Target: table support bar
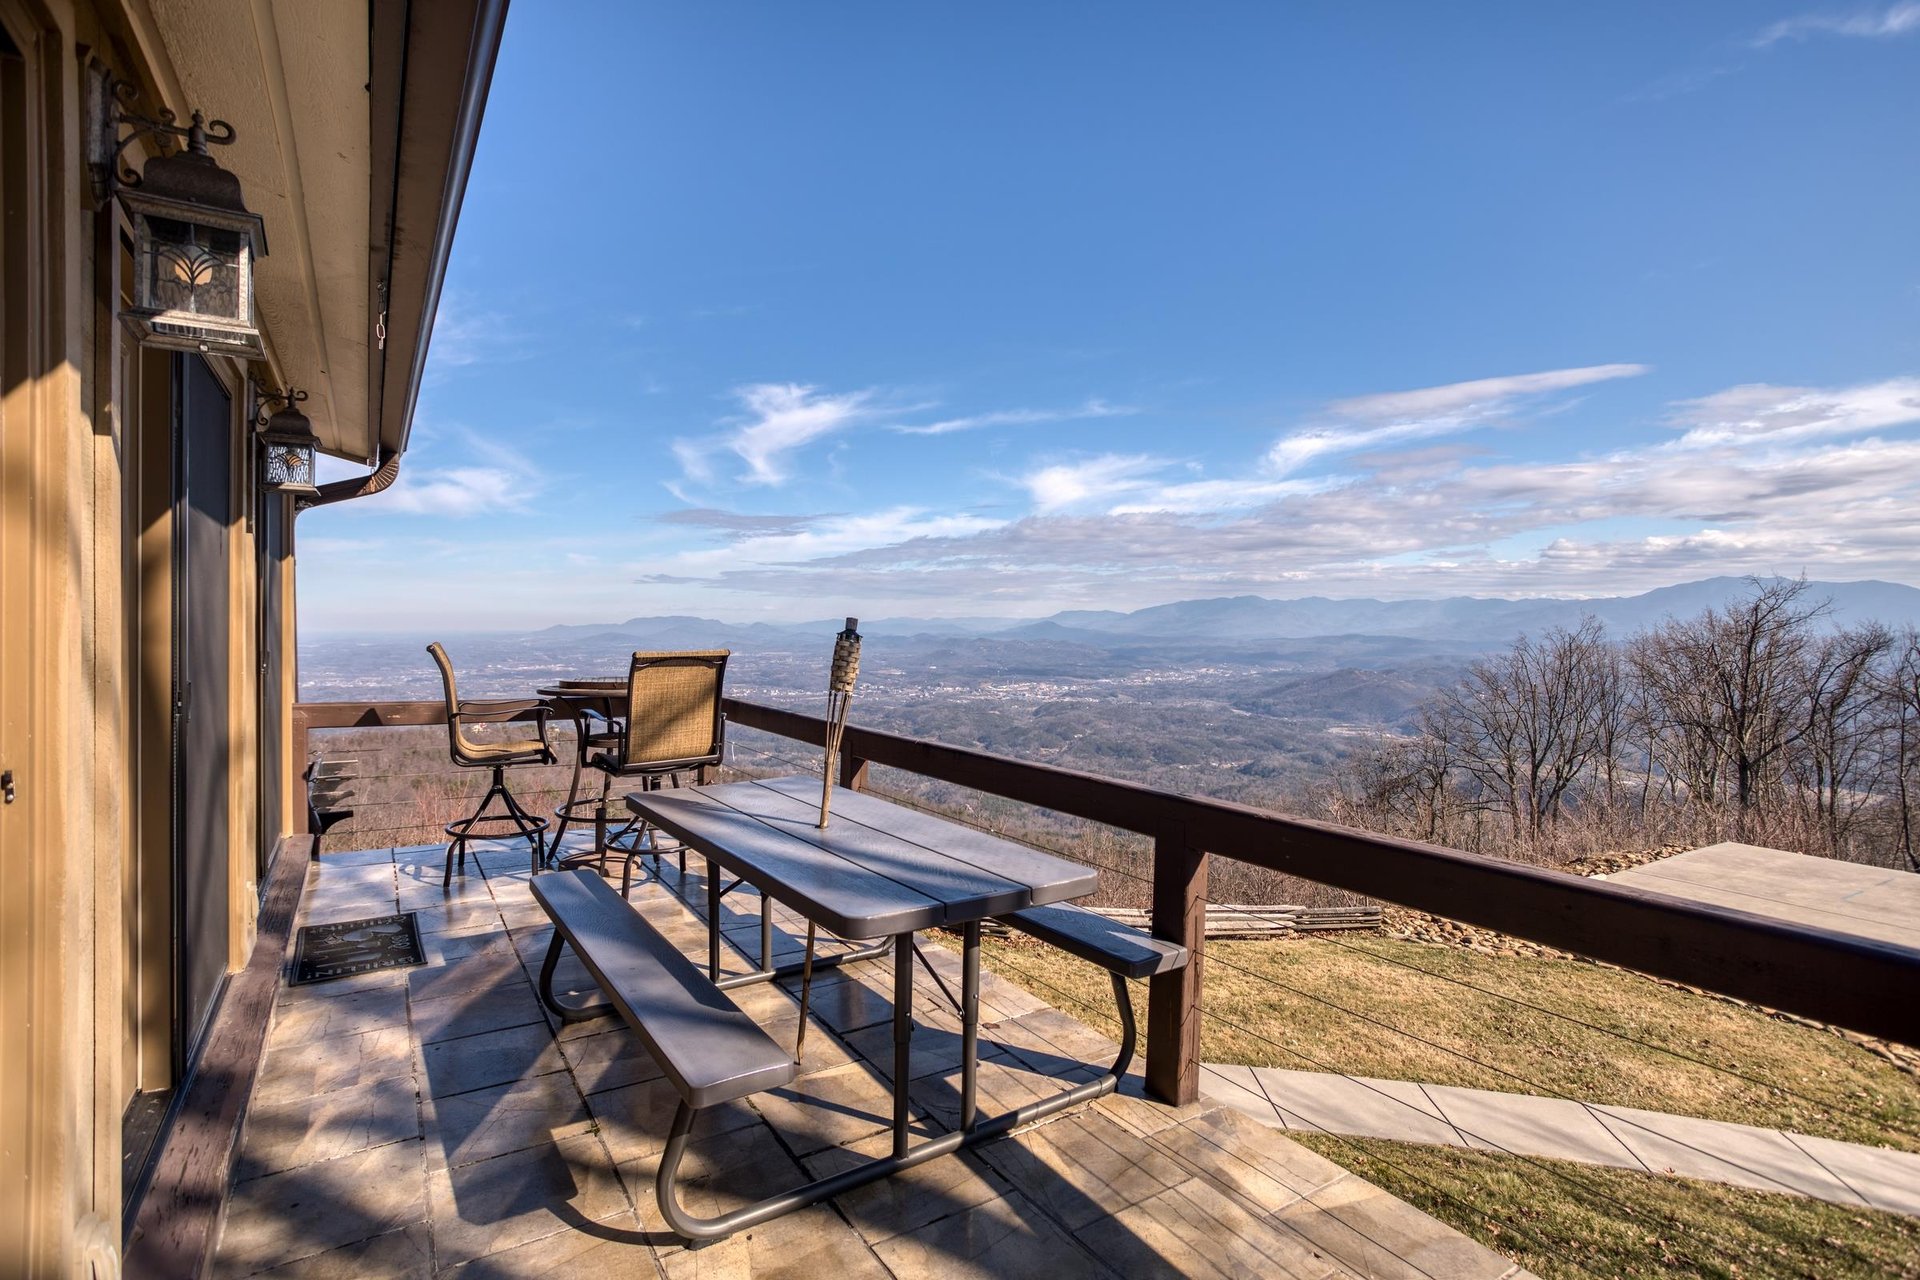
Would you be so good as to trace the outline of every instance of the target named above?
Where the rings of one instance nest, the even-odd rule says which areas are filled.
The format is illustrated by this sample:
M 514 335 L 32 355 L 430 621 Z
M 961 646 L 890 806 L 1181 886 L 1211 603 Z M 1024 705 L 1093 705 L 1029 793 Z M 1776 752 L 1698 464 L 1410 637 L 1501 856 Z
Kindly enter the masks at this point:
M 722 991 L 788 977 L 803 976 L 805 960 L 795 960 L 752 972 L 728 975 L 719 979 L 715 985 Z M 884 958 L 892 952 L 893 944 L 890 938 L 871 946 L 852 951 L 816 957 L 813 963 L 815 972 L 853 962 Z
M 924 950 L 916 942 L 914 952 L 928 976 L 933 980 L 957 1016 L 964 1014 L 963 999 L 956 996 L 937 970 L 933 967 Z
M 1135 1049 L 1136 1029 L 1126 980 L 1114 974 L 1112 979 L 1124 1030 L 1120 1053 L 1108 1073 L 1063 1092 L 976 1124 L 972 1129 L 960 1129 L 734 1211 L 706 1219 L 687 1215 L 676 1199 L 675 1181 L 697 1112 L 683 1101 L 678 1104 L 656 1178 L 656 1198 L 667 1226 L 679 1236 L 693 1242 L 722 1238 L 914 1167 L 929 1160 L 990 1141 L 1029 1124 L 1113 1093 L 1130 1063 Z M 896 961 L 905 969 L 910 962 L 903 954 Z M 896 1097 L 905 1098 L 904 1088 Z

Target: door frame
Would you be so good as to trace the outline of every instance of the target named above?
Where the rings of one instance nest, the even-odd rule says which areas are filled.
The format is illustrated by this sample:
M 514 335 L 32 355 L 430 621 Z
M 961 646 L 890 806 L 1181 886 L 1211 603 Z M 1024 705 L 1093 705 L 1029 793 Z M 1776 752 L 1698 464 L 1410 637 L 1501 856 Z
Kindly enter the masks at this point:
M 172 671 L 169 782 L 173 952 L 173 1062 L 176 1087 L 188 1077 L 198 1047 L 217 1015 L 228 977 L 236 967 L 235 917 L 255 915 L 250 893 L 236 901 L 236 850 L 254 834 L 247 819 L 252 806 L 235 803 L 243 790 L 243 690 L 252 688 L 251 663 L 239 660 L 251 648 L 252 628 L 235 623 L 252 615 L 236 608 L 253 560 L 240 558 L 240 537 L 246 529 L 246 434 L 241 428 L 246 380 L 228 359 L 182 353 L 170 361 L 171 523 L 170 555 L 172 624 L 168 638 Z M 218 940 L 202 940 L 219 953 L 222 972 L 196 1025 L 186 1025 L 191 970 L 186 961 L 186 906 L 189 889 L 181 880 L 186 867 L 185 736 L 193 708 L 188 704 L 187 666 L 193 641 L 187 612 L 192 580 L 188 558 L 190 491 L 188 424 L 190 361 L 199 361 L 227 399 L 225 527 L 225 589 L 218 603 L 226 624 L 218 658 L 224 686 L 218 693 L 224 722 L 217 728 L 227 747 L 223 784 L 213 799 L 221 811 L 224 847 L 220 859 L 227 901 Z

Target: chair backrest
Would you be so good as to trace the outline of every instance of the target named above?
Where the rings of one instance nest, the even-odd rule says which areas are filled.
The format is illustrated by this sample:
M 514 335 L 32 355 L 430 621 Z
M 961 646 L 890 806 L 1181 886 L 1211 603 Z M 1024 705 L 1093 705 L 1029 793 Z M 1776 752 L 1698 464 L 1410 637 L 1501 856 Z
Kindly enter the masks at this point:
M 460 730 L 456 714 L 459 703 L 457 693 L 455 672 L 445 649 L 436 641 L 426 647 L 439 669 L 443 683 L 450 754 L 456 763 L 464 763 L 472 744 L 465 739 Z
M 730 650 L 633 653 L 628 686 L 629 701 L 620 763 L 625 770 L 687 768 L 719 763 L 724 750 L 724 720 L 721 707 L 723 683 Z

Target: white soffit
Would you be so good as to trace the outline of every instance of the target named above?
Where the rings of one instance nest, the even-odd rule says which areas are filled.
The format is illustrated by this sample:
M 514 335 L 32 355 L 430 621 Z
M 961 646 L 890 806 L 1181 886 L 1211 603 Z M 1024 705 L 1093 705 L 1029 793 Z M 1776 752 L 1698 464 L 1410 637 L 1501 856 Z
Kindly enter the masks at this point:
M 195 107 L 232 124 L 239 135 L 233 145 L 214 148 L 216 159 L 240 178 L 248 207 L 264 218 L 269 254 L 258 263 L 256 298 L 271 361 L 284 381 L 309 391 L 306 411 L 326 453 L 367 461 L 377 452 L 373 425 L 367 420 L 369 352 L 375 321 L 368 296 L 369 204 L 368 9 L 361 0 L 150 0 L 149 14 L 173 70 L 181 101 L 167 103 L 183 118 Z

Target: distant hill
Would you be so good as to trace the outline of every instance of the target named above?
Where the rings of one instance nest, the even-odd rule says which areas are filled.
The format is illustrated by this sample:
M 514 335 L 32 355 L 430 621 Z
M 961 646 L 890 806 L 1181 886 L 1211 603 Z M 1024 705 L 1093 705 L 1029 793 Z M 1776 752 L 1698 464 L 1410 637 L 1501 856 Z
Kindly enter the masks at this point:
M 1415 710 L 1438 688 L 1447 683 L 1457 673 L 1441 668 L 1432 680 L 1421 680 L 1406 672 L 1343 668 L 1334 671 L 1300 676 L 1257 689 L 1233 701 L 1235 709 L 1282 718 L 1372 723 L 1393 727 L 1409 725 Z
M 1625 636 L 1670 617 L 1685 617 L 1738 600 L 1750 590 L 1746 578 L 1717 577 L 1624 597 L 1577 599 L 1451 597 L 1422 600 L 1230 597 L 1181 601 L 1127 612 L 1071 609 L 1043 618 L 862 619 L 862 633 L 892 661 L 960 661 L 966 666 L 1004 661 L 1016 667 L 1082 672 L 1102 653 L 1122 658 L 1205 662 L 1211 656 L 1317 669 L 1390 666 L 1426 659 L 1477 654 L 1504 647 L 1521 634 L 1577 625 L 1587 614 L 1599 619 L 1615 637 Z M 685 614 L 591 624 L 563 624 L 516 635 L 493 633 L 487 641 L 546 652 L 727 647 L 744 652 L 793 652 L 813 649 L 842 626 L 839 618 L 800 623 L 728 623 Z M 1895 627 L 1920 626 L 1920 589 L 1887 581 L 1810 582 L 1810 597 L 1831 601 L 1830 625 L 1876 620 Z M 311 640 L 335 644 L 359 637 L 313 633 Z
M 1403 636 L 1476 647 L 1507 644 L 1520 633 L 1577 625 L 1583 616 L 1592 614 L 1616 634 L 1627 634 L 1669 617 L 1684 617 L 1737 600 L 1750 590 L 1746 578 L 1720 577 L 1653 590 L 1637 596 L 1584 599 L 1513 599 L 1470 597 L 1391 601 L 1314 597 L 1280 600 L 1251 595 L 1177 602 L 1127 613 L 1071 611 L 1016 628 L 1015 634 L 1092 643 L 1093 637 L 1176 638 L 1238 642 L 1348 635 Z M 1838 625 L 1876 619 L 1894 626 L 1920 625 L 1920 589 L 1885 581 L 1810 583 L 1810 596 L 1832 600 L 1831 621 Z

